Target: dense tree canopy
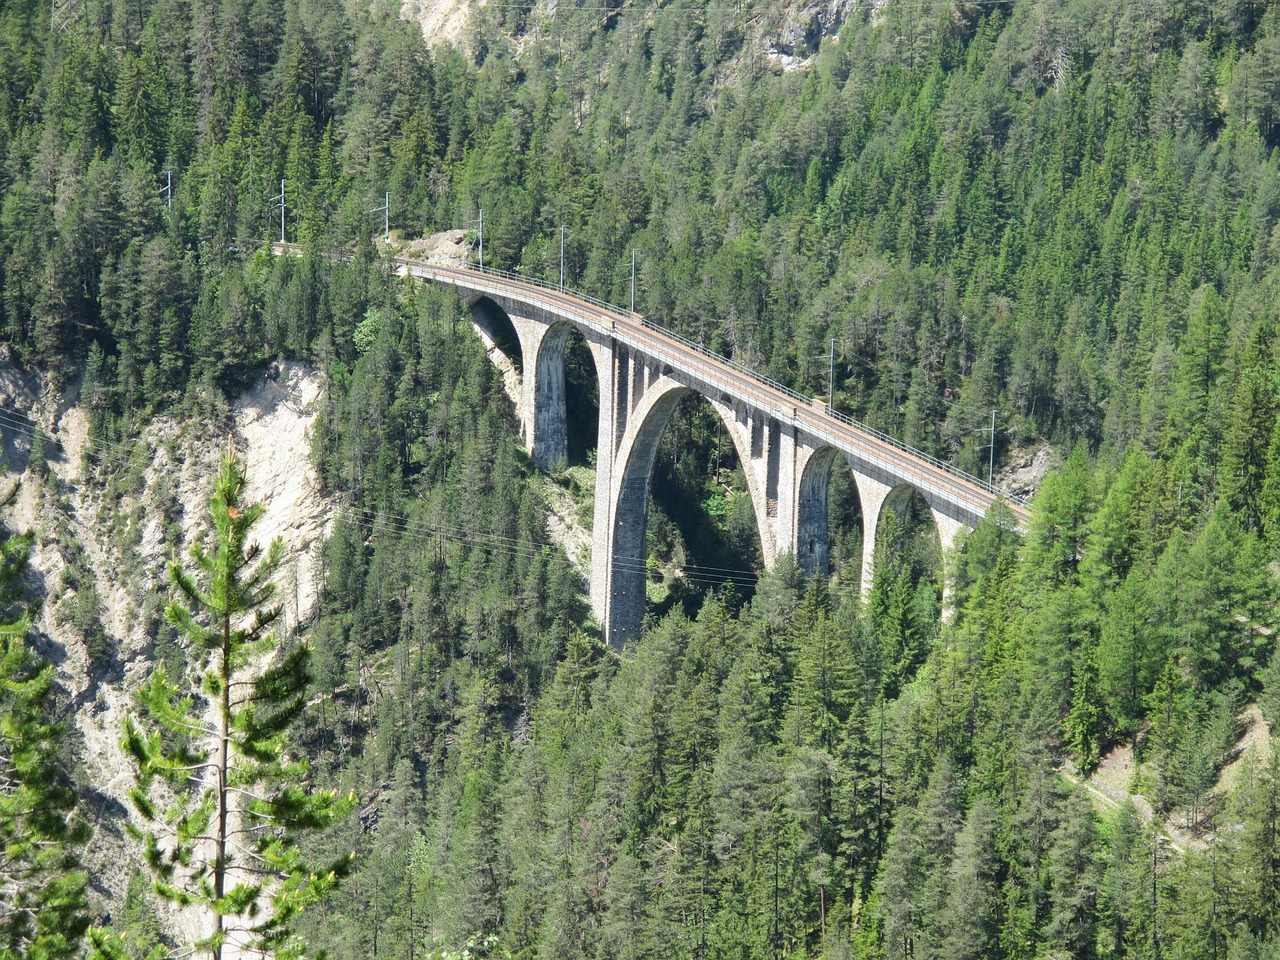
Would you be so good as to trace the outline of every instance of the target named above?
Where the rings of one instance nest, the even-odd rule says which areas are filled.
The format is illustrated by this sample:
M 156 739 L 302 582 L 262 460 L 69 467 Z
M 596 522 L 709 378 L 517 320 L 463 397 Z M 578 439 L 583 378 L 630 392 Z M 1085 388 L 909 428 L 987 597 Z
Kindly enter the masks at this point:
M 160 409 L 200 412 L 283 355 L 324 364 L 330 387 L 314 451 L 324 483 L 346 502 L 327 545 L 323 610 L 313 629 L 316 716 L 299 738 L 317 775 L 370 799 L 318 852 L 358 849 L 358 866 L 328 917 L 308 916 L 308 938 L 337 957 L 416 956 L 464 948 L 530 957 L 1274 957 L 1280 949 L 1280 760 L 1235 752 L 1250 703 L 1273 728 L 1280 713 L 1276 565 L 1280 543 L 1280 241 L 1280 6 L 1253 0 L 1098 0 L 852 4 L 842 29 L 796 70 L 761 39 L 784 34 L 784 9 L 762 2 L 475 7 L 464 45 L 428 47 L 389 7 L 306 0 L 86 0 L 64 5 L 12 0 L 0 7 L 0 325 L 16 359 L 79 385 L 98 437 L 112 440 Z M 554 279 L 562 223 L 570 284 L 621 304 L 637 250 L 637 308 L 712 349 L 816 395 L 826 390 L 825 344 L 836 340 L 835 406 L 975 473 L 985 467 L 990 411 L 999 411 L 996 462 L 1010 464 L 1045 442 L 1058 451 L 1024 538 L 994 514 L 947 563 L 956 609 L 940 618 L 932 558 L 891 521 L 865 603 L 843 575 L 808 583 L 785 562 L 753 591 L 687 596 L 629 651 L 604 650 L 587 620 L 580 579 L 547 536 L 541 490 L 514 439 L 512 411 L 454 296 L 395 281 L 372 240 L 385 190 L 394 230 L 409 238 L 485 216 L 485 263 Z M 703 526 L 742 542 L 718 469 L 692 455 L 663 474 L 685 503 L 719 502 Z M 1110 797 L 1077 781 L 1114 749 L 1134 751 L 1136 776 Z M 302 259 L 271 258 L 283 179 L 287 238 L 306 245 Z M 686 448 L 713 450 L 710 419 L 689 416 Z

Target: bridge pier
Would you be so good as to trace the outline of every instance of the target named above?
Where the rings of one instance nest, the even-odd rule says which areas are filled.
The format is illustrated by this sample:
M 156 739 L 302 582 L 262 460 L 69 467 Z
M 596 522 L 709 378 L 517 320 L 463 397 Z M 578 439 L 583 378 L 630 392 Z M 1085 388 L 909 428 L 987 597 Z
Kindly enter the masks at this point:
M 662 383 L 641 359 L 633 356 L 627 369 L 619 371 L 618 385 L 625 384 L 631 410 L 616 448 L 611 453 L 608 475 L 598 469 L 596 489 L 597 509 L 593 542 L 599 545 L 602 579 L 592 581 L 600 589 L 592 601 L 608 643 L 618 648 L 638 638 L 647 602 L 647 546 L 645 541 L 650 480 L 661 436 L 678 402 L 688 390 L 675 382 Z M 607 514 L 600 513 L 600 504 L 606 505 Z
M 876 546 L 879 523 L 885 503 L 893 488 L 881 480 L 855 468 L 854 473 L 863 519 L 862 556 L 860 584 L 861 595 L 864 599 L 870 596 L 874 581 Z
M 962 533 L 968 528 L 964 522 L 947 511 L 931 503 L 930 511 L 938 531 L 941 550 L 939 574 L 941 608 L 944 620 L 949 619 L 953 612 L 954 593 L 952 583 L 951 568 Z
M 613 569 L 612 559 L 615 550 L 611 533 L 614 513 L 610 495 L 614 484 L 615 453 L 617 448 L 619 424 L 625 424 L 625 412 L 619 408 L 621 376 L 620 365 L 626 361 L 623 353 L 612 343 L 605 343 L 592 339 L 587 342 L 599 377 L 599 423 L 597 435 L 596 470 L 594 491 L 591 565 L 589 585 L 589 597 L 594 615 L 608 638 L 608 625 L 610 617 L 610 592 Z M 643 618 L 643 606 L 638 617 Z
M 789 438 L 779 429 L 776 421 L 752 412 L 726 398 L 716 399 L 707 398 L 723 422 L 733 442 L 745 475 L 760 538 L 761 558 L 766 568 L 773 566 L 779 555 L 792 549 L 793 539 L 784 532 L 791 511 L 780 511 L 785 487 L 793 473 L 795 452 L 794 434 Z

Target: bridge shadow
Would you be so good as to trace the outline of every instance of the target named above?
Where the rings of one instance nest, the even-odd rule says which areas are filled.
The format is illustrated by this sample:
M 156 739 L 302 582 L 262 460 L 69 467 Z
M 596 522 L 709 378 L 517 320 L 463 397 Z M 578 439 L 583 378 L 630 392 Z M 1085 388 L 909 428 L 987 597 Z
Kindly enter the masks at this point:
M 570 329 L 566 337 L 563 350 L 565 394 L 566 446 L 568 466 L 594 466 L 599 434 L 599 379 L 594 361 L 582 335 L 577 329 Z
M 849 577 L 855 585 L 859 582 L 862 567 L 864 532 L 863 512 L 856 482 L 849 462 L 833 448 L 827 448 L 814 455 L 806 467 L 801 481 L 796 550 L 797 562 L 807 575 L 829 575 L 839 578 Z
M 469 304 L 473 322 L 483 335 L 513 366 L 517 373 L 524 374 L 524 359 L 519 337 L 513 323 L 505 311 L 489 297 L 481 297 Z

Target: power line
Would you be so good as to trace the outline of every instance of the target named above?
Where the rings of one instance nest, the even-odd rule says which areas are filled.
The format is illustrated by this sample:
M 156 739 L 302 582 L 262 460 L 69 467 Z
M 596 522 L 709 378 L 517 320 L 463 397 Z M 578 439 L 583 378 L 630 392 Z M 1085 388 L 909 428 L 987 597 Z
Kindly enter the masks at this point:
M 268 202 L 279 201 L 280 217 L 280 244 L 286 243 L 285 233 L 286 199 L 285 190 L 286 180 L 281 178 L 280 185 L 280 194 L 272 197 L 268 198 Z
M 424 542 L 434 542 L 442 538 L 449 541 L 530 558 L 547 548 L 556 549 L 559 545 L 551 541 L 529 540 L 482 532 L 446 523 L 434 524 L 385 511 L 348 503 L 340 508 L 367 522 L 371 528 L 381 522 L 386 528 Z M 114 443 L 87 438 L 85 455 L 122 469 L 133 465 L 136 455 L 136 441 L 121 441 Z M 740 584 L 753 583 L 759 578 L 756 570 L 687 564 L 679 567 L 691 579 L 717 583 L 729 580 Z M 48 445 L 60 448 L 65 456 L 68 452 L 65 444 L 50 436 L 24 415 L 0 407 L 0 427 L 31 437 L 40 432 Z M 649 570 L 647 559 L 613 554 L 614 566 L 633 570 Z
M 24 415 L 0 408 L 0 428 L 7 427 L 14 432 L 33 437 L 38 433 L 43 437 L 47 445 L 60 448 L 64 455 L 68 453 L 65 444 L 46 433 L 32 420 Z M 105 449 L 90 455 L 123 468 L 131 463 L 135 441 L 121 441 L 111 444 L 90 438 L 85 445 L 90 446 L 96 445 Z M 127 447 L 130 452 L 123 455 L 106 451 L 111 450 L 125 451 Z
M 693 14 L 716 13 L 742 15 L 749 12 L 750 3 L 740 6 L 685 6 L 679 7 L 669 4 L 639 5 L 627 2 L 615 6 L 556 4 L 505 2 L 486 2 L 481 9 L 517 10 L 529 13 L 539 13 L 552 17 L 561 12 L 605 13 L 610 14 L 639 13 Z M 890 0 L 883 10 L 896 9 L 919 11 L 947 11 L 958 8 L 1013 6 L 1021 0 Z
M 555 549 L 558 545 L 550 541 L 529 540 L 490 533 L 484 533 L 448 524 L 435 524 L 361 506 L 346 505 L 344 509 L 350 514 L 366 521 L 373 527 L 380 523 L 395 532 L 426 541 L 434 541 L 442 537 L 449 540 L 530 557 L 548 548 Z M 681 570 L 704 579 L 709 578 L 731 579 L 754 582 L 757 578 L 756 571 L 739 568 L 727 568 L 693 564 L 681 565 Z M 648 569 L 647 559 L 614 554 L 614 566 L 632 570 Z
M 446 525 L 433 525 L 427 522 L 349 505 L 342 508 L 357 519 L 367 521 L 375 533 L 380 524 L 383 529 L 403 538 L 428 546 L 444 541 L 463 544 L 497 553 L 503 553 L 532 560 L 545 550 L 557 548 L 553 543 L 466 532 Z M 750 570 L 712 572 L 718 569 L 696 565 L 679 565 L 680 574 L 684 579 L 703 585 L 713 586 L 728 582 L 740 586 L 752 586 L 759 576 Z M 629 572 L 648 572 L 649 566 L 646 559 L 625 557 L 614 554 L 614 568 Z
M 448 523 L 434 523 L 368 507 L 347 503 L 340 508 L 368 525 L 374 533 L 379 523 L 387 531 L 425 545 L 435 544 L 442 540 L 531 560 L 547 549 L 557 549 L 559 545 L 551 541 L 532 540 L 481 532 Z M 728 582 L 740 586 L 754 586 L 759 576 L 756 570 L 691 564 L 678 565 L 682 578 L 697 584 L 713 586 Z M 91 438 L 86 441 L 85 456 L 123 469 L 132 465 L 135 459 L 136 441 L 121 441 L 113 444 Z M 60 448 L 65 456 L 68 452 L 65 444 L 51 437 L 29 419 L 13 411 L 0 409 L 0 427 L 31 437 L 40 432 L 48 445 Z M 648 559 L 613 554 L 614 568 L 630 572 L 649 572 Z

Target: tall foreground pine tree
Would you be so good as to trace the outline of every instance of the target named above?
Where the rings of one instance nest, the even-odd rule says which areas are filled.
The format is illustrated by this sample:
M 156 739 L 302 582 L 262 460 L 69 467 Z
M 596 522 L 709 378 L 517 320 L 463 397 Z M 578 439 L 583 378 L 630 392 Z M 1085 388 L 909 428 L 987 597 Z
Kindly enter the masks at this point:
M 75 956 L 88 923 L 85 875 L 78 862 L 77 849 L 86 840 L 87 826 L 73 812 L 77 799 L 57 761 L 57 746 L 63 730 L 51 712 L 54 678 L 54 668 L 38 660 L 26 645 L 26 618 L 0 625 L 0 957 L 4 960 L 58 960 Z M 18 597 L 16 585 L 27 558 L 28 537 L 11 537 L 0 545 L 0 603 L 7 604 Z
M 210 503 L 212 532 L 191 549 L 192 571 L 175 560 L 169 569 L 177 596 L 164 615 L 186 641 L 189 666 L 185 677 L 171 679 L 160 665 L 139 695 L 141 720 L 126 719 L 123 746 L 137 768 L 131 799 L 148 827 L 137 830 L 159 896 L 208 914 L 208 934 L 189 945 L 194 951 L 220 960 L 225 946 L 283 956 L 301 955 L 304 946 L 290 934 L 293 917 L 333 888 L 350 864 L 348 856 L 318 869 L 305 862 L 298 842 L 301 834 L 328 826 L 349 809 L 354 799 L 312 787 L 306 760 L 290 758 L 285 735 L 306 704 L 308 649 L 302 645 L 288 647 L 270 630 L 281 614 L 272 577 L 279 566 L 284 545 L 278 538 L 266 548 L 248 538 L 264 506 L 243 503 L 246 474 L 233 452 L 224 457 Z M 98 951 L 111 956 L 119 944 L 95 931 L 94 941 Z

